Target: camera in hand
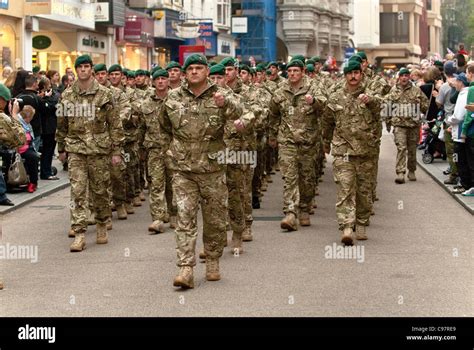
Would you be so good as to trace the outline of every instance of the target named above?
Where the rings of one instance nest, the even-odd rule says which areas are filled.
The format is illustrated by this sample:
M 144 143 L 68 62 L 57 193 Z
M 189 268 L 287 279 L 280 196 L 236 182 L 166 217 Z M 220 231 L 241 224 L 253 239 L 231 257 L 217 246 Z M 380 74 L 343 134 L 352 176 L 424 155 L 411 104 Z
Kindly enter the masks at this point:
M 15 102 L 16 101 L 17 101 L 20 109 L 20 111 L 24 108 L 25 104 L 23 99 L 19 98 L 13 98 L 12 101 L 12 107 Z

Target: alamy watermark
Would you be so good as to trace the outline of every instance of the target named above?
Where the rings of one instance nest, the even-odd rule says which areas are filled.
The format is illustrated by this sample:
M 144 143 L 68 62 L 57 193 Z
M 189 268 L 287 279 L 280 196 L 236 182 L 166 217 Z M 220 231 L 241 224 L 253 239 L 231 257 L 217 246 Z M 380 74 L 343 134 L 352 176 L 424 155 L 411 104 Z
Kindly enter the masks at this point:
M 337 245 L 335 242 L 331 245 L 327 245 L 325 248 L 325 259 L 342 259 L 351 260 L 351 259 L 355 260 L 359 263 L 363 263 L 365 260 L 365 247 L 361 245 L 347 246 Z
M 223 164 L 228 165 L 233 164 L 246 165 L 250 165 L 251 168 L 255 168 L 257 164 L 257 151 L 239 151 L 229 150 L 227 147 L 225 150 L 217 152 L 217 157 L 216 157 L 218 164 Z
M 68 101 L 64 101 L 61 103 L 57 104 L 56 115 L 58 117 L 70 117 L 81 118 L 94 119 L 96 115 L 96 106 L 94 103 L 90 103 L 85 100 L 81 103 L 75 103 Z
M 0 245 L 0 259 L 9 260 L 30 260 L 31 263 L 38 263 L 38 245 L 13 245 L 9 243 L 5 244 Z
M 382 103 L 381 108 L 381 116 L 386 118 L 389 117 L 409 117 L 414 119 L 418 118 L 419 120 L 421 117 L 421 113 L 420 104 L 414 103 L 401 103 L 389 101 L 389 102 Z

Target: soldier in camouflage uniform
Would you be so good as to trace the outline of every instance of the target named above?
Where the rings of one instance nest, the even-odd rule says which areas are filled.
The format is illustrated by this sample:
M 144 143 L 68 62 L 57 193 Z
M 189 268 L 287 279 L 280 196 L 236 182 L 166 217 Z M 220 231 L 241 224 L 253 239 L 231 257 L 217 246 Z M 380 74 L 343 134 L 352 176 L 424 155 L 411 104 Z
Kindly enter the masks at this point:
M 166 166 L 165 158 L 165 154 L 168 148 L 170 140 L 165 133 L 162 132 L 159 118 L 164 99 L 167 97 L 169 88 L 169 73 L 163 69 L 159 69 L 154 72 L 152 77 L 156 92 L 143 103 L 142 108 L 146 130 L 144 140 L 144 146 L 147 150 L 148 156 L 148 171 L 151 182 L 149 187 L 150 197 L 150 210 L 153 222 L 148 228 L 149 232 L 152 234 L 164 232 L 164 222 L 166 218 L 167 210 L 172 217 L 170 227 L 175 229 L 175 220 L 177 208 L 173 204 L 171 186 L 172 173 L 170 168 Z M 171 198 L 166 195 L 167 190 L 170 194 Z
M 243 252 L 242 247 L 242 240 L 249 241 L 253 239 L 251 227 L 253 221 L 251 195 L 251 181 L 253 174 L 251 164 L 228 164 L 227 169 L 227 174 L 229 194 L 229 209 L 230 223 L 233 231 L 232 242 L 232 247 L 234 251 Z M 237 131 L 232 122 L 229 121 L 226 125 L 224 138 L 228 151 L 243 152 L 250 155 L 255 142 L 255 136 L 253 128 L 254 118 L 254 113 L 250 114 L 244 113 L 245 117 L 252 116 L 245 119 L 246 132 L 243 134 Z M 222 60 L 221 65 L 225 67 L 226 85 L 237 95 L 244 106 L 244 111 L 258 111 L 258 106 L 252 101 L 251 88 L 240 80 L 238 72 L 238 63 L 233 57 L 229 57 Z
M 287 65 L 289 79 L 276 90 L 270 104 L 270 114 L 269 118 L 270 130 L 270 143 L 272 147 L 276 147 L 277 137 L 280 148 L 279 161 L 284 182 L 284 212 L 286 216 L 281 222 L 281 228 L 291 231 L 298 228 L 296 220 L 299 216 L 301 226 L 310 226 L 309 212 L 315 192 L 315 166 L 316 146 L 321 134 L 318 111 L 322 111 L 326 102 L 326 98 L 322 92 L 314 87 L 309 78 L 304 75 L 304 63 L 297 59 L 292 61 Z
M 117 167 L 121 162 L 121 148 L 123 140 L 122 122 L 118 115 L 117 107 L 111 90 L 100 85 L 92 76 L 92 61 L 89 55 L 82 55 L 77 58 L 75 64 L 78 80 L 70 87 L 63 92 L 62 99 L 58 105 L 58 124 L 56 138 L 58 142 L 59 160 L 64 161 L 68 152 L 69 175 L 71 186 L 72 227 L 75 233 L 75 239 L 70 248 L 71 252 L 82 251 L 85 247 L 85 233 L 87 229 L 86 210 L 88 203 L 87 188 L 91 198 L 96 216 L 97 228 L 97 244 L 104 244 L 108 242 L 106 223 L 111 214 L 109 198 L 107 191 L 110 184 L 110 164 Z
M 342 242 L 346 245 L 353 245 L 353 230 L 355 226 L 357 240 L 367 239 L 365 228 L 369 223 L 372 206 L 372 183 L 371 174 L 373 174 L 373 148 L 377 147 L 378 139 L 376 132 L 380 116 L 380 106 L 381 100 L 365 87 L 362 83 L 363 76 L 361 65 L 357 61 L 351 60 L 344 70 L 346 82 L 342 89 L 330 95 L 325 115 L 326 134 L 324 138 L 332 140 L 332 154 L 334 158 L 333 167 L 334 177 L 337 187 L 337 196 L 336 211 L 339 229 L 343 231 Z
M 416 181 L 415 170 L 416 172 L 416 153 L 419 136 L 419 132 L 421 121 L 420 113 L 426 113 L 429 105 L 429 101 L 424 93 L 416 86 L 411 83 L 410 78 L 410 72 L 407 68 L 402 68 L 399 73 L 398 83 L 393 87 L 385 99 L 384 109 L 382 109 L 382 116 L 387 118 L 387 124 L 394 127 L 394 133 L 395 143 L 397 147 L 396 169 L 397 177 L 395 182 L 401 184 L 405 182 L 406 167 L 408 167 L 408 179 L 411 181 Z
M 178 208 L 178 216 L 176 236 L 179 272 L 172 285 L 184 288 L 194 288 L 193 267 L 196 263 L 195 250 L 197 235 L 197 213 L 201 203 L 203 219 L 203 238 L 206 257 L 206 279 L 210 281 L 220 280 L 219 260 L 223 252 L 226 233 L 227 195 L 225 165 L 218 162 L 219 156 L 226 152 L 223 138 L 225 122 L 230 119 L 238 119 L 242 113 L 242 109 L 232 94 L 208 81 L 209 70 L 206 59 L 203 55 L 193 54 L 186 59 L 183 69 L 187 78 L 180 87 L 170 91 L 162 107 L 160 116 L 163 130 L 171 139 L 170 147 L 167 152 L 173 171 L 173 190 Z M 238 129 L 244 129 L 240 120 L 235 122 Z
M 169 88 L 172 89 L 178 88 L 181 84 L 182 80 L 182 74 L 181 65 L 175 61 L 171 61 L 166 67 L 166 71 L 168 71 L 169 77 Z
M 119 114 L 117 117 L 121 118 L 122 123 L 126 123 L 131 117 L 131 111 L 130 102 L 123 90 L 121 82 L 122 72 L 121 66 L 117 64 L 113 65 L 107 70 L 106 64 L 97 64 L 94 66 L 95 76 L 98 82 L 112 91 L 118 106 Z M 124 159 L 123 149 L 121 150 L 122 160 L 121 165 L 110 168 L 111 186 L 110 190 L 112 197 L 112 201 L 117 212 L 118 219 L 123 220 L 127 219 L 127 214 L 125 206 L 126 202 L 126 186 L 125 179 L 126 159 Z M 106 78 L 111 78 L 111 82 Z

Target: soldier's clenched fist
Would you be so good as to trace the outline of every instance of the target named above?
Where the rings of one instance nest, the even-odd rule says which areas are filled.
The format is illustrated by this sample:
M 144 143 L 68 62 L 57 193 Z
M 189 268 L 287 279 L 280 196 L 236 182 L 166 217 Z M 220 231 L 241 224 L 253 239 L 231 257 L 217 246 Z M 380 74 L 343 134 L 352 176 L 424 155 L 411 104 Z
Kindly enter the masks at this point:
M 221 94 L 217 92 L 217 93 L 214 94 L 214 100 L 216 104 L 219 108 L 222 108 L 224 106 L 225 102 L 225 97 Z

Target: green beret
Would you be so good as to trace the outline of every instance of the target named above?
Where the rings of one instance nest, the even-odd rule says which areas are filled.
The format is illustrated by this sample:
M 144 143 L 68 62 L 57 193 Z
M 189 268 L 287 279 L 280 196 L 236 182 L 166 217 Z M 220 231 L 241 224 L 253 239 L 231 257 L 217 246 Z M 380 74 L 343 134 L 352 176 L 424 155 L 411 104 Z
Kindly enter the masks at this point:
M 121 72 L 123 72 L 122 67 L 118 64 L 114 64 L 110 66 L 108 70 L 108 73 L 111 73 L 116 71 Z
M 149 77 L 151 76 L 150 71 L 149 70 L 145 70 L 145 75 Z
M 208 63 L 208 66 L 209 68 L 219 63 L 216 63 L 218 62 L 212 61 Z
M 306 70 L 309 72 L 314 72 L 315 70 L 315 68 L 313 64 L 307 64 L 306 66 Z
M 256 68 L 250 68 L 250 73 L 251 75 L 255 75 L 256 73 Z
M 354 60 L 349 60 L 349 61 L 347 65 L 344 69 L 344 75 L 345 75 L 353 71 L 359 70 L 360 72 L 361 68 L 361 64 L 358 62 Z
M 151 75 L 152 77 L 154 73 L 159 70 L 163 68 L 159 66 L 155 66 L 151 71 Z
M 296 55 L 294 56 L 293 56 L 290 62 L 296 60 L 300 60 L 301 62 L 305 62 L 305 57 L 302 55 Z
M 164 69 L 168 70 L 173 68 L 177 68 L 181 69 L 181 65 L 178 62 L 172 61 L 166 66 L 166 68 Z
M 213 65 L 210 69 L 210 75 L 225 75 L 225 66 L 220 63 Z
M 32 71 L 34 72 L 32 73 L 38 73 L 40 70 L 40 66 L 36 65 L 37 66 L 34 66 Z
M 288 69 L 291 67 L 295 67 L 304 68 L 304 64 L 303 61 L 297 59 L 293 59 L 289 62 L 291 63 L 288 63 L 287 68 Z
M 135 76 L 144 75 L 145 75 L 146 77 L 147 73 L 146 71 L 142 69 L 139 69 L 135 71 Z
M 239 68 L 241 71 L 244 70 L 248 72 L 251 73 L 250 67 L 248 65 L 244 64 L 243 64 L 242 65 L 241 64 Z
M 307 59 L 305 63 L 305 65 L 311 64 L 313 65 L 317 62 L 312 59 Z
M 268 64 L 266 67 L 266 69 L 268 69 L 272 66 L 276 66 L 274 67 L 278 68 L 278 63 L 274 61 L 273 61 L 269 63 Z
M 271 75 L 272 74 L 271 69 L 270 71 L 269 69 L 265 71 L 266 75 Z
M 444 65 L 442 61 L 437 60 L 437 61 L 434 62 L 434 65 L 438 67 L 444 68 Z
M 265 69 L 261 66 L 257 65 L 255 68 L 255 71 L 258 72 L 263 72 L 264 70 Z
M 129 70 L 127 70 L 126 74 L 127 78 L 135 78 L 136 76 L 135 71 Z
M 312 60 L 316 63 L 320 63 L 321 62 L 321 58 L 318 56 L 314 56 L 310 58 L 312 59 L 310 60 Z
M 6 101 L 9 101 L 11 99 L 11 95 L 10 91 L 4 84 L 0 84 L 0 98 L 2 98 Z
M 399 72 L 399 75 L 410 74 L 410 71 L 406 68 L 401 68 Z
M 238 63 L 236 59 L 232 57 L 226 57 L 219 63 L 221 64 L 225 67 L 232 66 L 236 67 Z
M 107 71 L 106 65 L 104 63 L 100 63 L 95 65 L 94 66 L 94 72 L 96 72 L 96 73 L 100 71 Z
M 361 64 L 362 62 L 362 58 L 358 55 L 354 55 L 349 58 L 349 62 L 353 61 L 358 63 Z
M 154 80 L 158 78 L 159 77 L 164 77 L 168 78 L 169 76 L 169 74 L 167 70 L 163 69 L 157 69 L 153 74 L 152 79 Z
M 367 56 L 365 52 L 364 51 L 360 51 L 357 53 L 357 57 L 358 56 L 363 60 L 367 60 Z
M 191 54 L 186 60 L 183 66 L 183 71 L 186 71 L 189 66 L 193 64 L 207 65 L 208 63 L 207 59 L 204 55 L 200 54 Z
M 85 64 L 89 63 L 92 67 L 93 63 L 91 58 L 89 55 L 85 54 L 78 57 L 76 59 L 74 66 L 76 69 L 79 65 L 83 64 Z

